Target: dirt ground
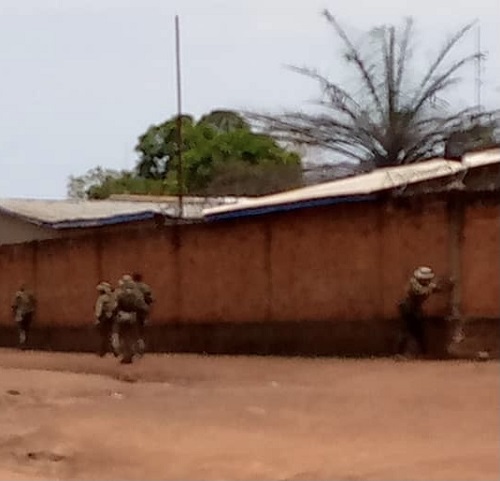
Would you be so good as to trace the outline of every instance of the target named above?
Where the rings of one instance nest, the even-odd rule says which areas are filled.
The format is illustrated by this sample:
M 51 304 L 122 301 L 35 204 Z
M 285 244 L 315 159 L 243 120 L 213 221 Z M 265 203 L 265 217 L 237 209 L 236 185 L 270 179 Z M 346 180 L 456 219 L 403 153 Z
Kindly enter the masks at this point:
M 0 352 L 0 479 L 175 479 L 294 480 L 305 479 L 368 480 L 497 480 L 500 476 L 500 374 L 498 362 L 397 362 L 390 360 L 297 359 L 150 355 L 131 366 L 121 366 L 112 358 L 100 359 L 92 355 L 4 351 Z

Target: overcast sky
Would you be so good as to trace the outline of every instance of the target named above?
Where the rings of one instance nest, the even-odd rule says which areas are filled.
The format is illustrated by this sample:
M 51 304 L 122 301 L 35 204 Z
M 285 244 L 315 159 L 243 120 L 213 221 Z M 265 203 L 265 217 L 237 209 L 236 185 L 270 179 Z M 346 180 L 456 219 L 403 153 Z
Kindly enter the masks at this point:
M 334 75 L 342 75 L 341 66 L 335 56 L 336 40 L 318 12 L 327 6 L 354 35 L 378 24 L 396 22 L 407 16 L 415 17 L 424 55 L 433 53 L 445 35 L 477 17 L 481 23 L 482 45 L 490 54 L 484 73 L 483 99 L 488 107 L 500 107 L 499 56 L 500 0 L 423 0 L 411 2 L 400 0 L 348 0 L 344 1 L 288 0 L 0 0 L 0 197 L 60 198 L 65 196 L 67 179 L 70 174 L 80 174 L 97 165 L 120 169 L 133 167 L 136 156 L 133 150 L 138 136 L 150 125 L 175 114 L 174 14 L 181 15 L 184 89 L 184 111 L 197 115 L 215 108 L 255 108 L 267 110 L 304 106 L 315 94 L 315 85 L 283 68 L 287 64 L 316 66 Z M 466 83 L 457 93 L 457 103 L 466 104 L 474 99 L 474 71 L 465 74 Z M 476 40 L 473 35 L 461 44 L 461 53 L 473 52 Z

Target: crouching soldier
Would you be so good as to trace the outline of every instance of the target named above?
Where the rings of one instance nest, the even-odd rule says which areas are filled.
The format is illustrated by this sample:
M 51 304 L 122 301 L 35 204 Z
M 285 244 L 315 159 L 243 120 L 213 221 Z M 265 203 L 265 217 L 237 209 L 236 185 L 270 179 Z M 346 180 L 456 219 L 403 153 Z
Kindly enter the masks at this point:
M 117 354 L 112 345 L 111 338 L 113 333 L 114 325 L 115 301 L 111 285 L 106 282 L 102 282 L 96 287 L 99 294 L 96 302 L 95 309 L 95 322 L 99 336 L 99 344 L 98 355 L 103 357 L 110 351 L 117 355 Z
M 448 284 L 451 288 L 452 281 L 437 283 L 435 280 L 435 274 L 431 268 L 422 266 L 417 268 L 410 279 L 406 292 L 406 295 L 399 305 L 399 309 L 402 323 L 402 329 L 400 335 L 398 347 L 398 355 L 408 355 L 411 342 L 416 345 L 418 350 L 422 355 L 427 353 L 424 329 L 424 319 L 423 306 L 426 300 L 434 293 L 443 291 Z
M 121 280 L 118 287 L 115 292 L 116 308 L 116 320 L 118 348 L 121 355 L 121 363 L 127 364 L 132 363 L 138 339 L 138 312 L 145 309 L 145 303 L 142 294 L 130 275 L 124 275 Z
M 36 306 L 36 300 L 34 294 L 26 288 L 26 286 L 22 285 L 15 295 L 12 305 L 12 310 L 14 315 L 14 319 L 17 326 L 18 334 L 18 345 L 20 349 L 25 349 L 34 315 Z
M 141 309 L 137 312 L 138 332 L 138 336 L 137 351 L 139 355 L 143 355 L 145 351 L 145 327 L 147 323 L 151 307 L 154 301 L 151 288 L 148 284 L 144 282 L 141 274 L 135 272 L 133 279 L 137 287 L 141 293 L 144 300 L 143 309 Z

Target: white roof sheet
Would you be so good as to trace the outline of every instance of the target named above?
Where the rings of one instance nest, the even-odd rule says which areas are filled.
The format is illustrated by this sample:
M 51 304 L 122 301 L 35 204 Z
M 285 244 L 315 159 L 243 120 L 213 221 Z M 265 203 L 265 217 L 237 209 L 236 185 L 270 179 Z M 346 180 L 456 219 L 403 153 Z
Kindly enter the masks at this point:
M 51 200 L 23 199 L 2 199 L 0 202 L 0 208 L 15 215 L 42 222 L 43 223 L 54 223 L 73 220 L 83 220 L 100 219 L 123 215 L 128 215 L 139 214 L 145 212 L 160 212 L 160 208 L 158 204 L 135 203 L 131 202 L 91 201 Z
M 178 217 L 178 206 L 176 198 L 161 198 L 157 201 L 146 201 L 142 197 L 136 201 L 128 200 L 102 200 L 97 201 L 77 200 L 50 200 L 28 199 L 0 199 L 0 211 L 36 224 L 57 228 L 69 228 L 88 227 L 126 222 L 151 218 L 156 214 L 161 214 L 171 217 Z M 231 198 L 210 199 L 202 203 L 199 198 L 186 198 L 183 207 L 183 218 L 192 220 L 202 218 L 203 207 L 236 201 Z

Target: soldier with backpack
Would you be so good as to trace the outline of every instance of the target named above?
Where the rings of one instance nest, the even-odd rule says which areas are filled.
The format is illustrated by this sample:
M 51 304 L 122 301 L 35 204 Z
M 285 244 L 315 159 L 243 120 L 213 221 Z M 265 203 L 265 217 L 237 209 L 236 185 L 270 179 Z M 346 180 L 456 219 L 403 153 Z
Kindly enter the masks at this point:
M 151 306 L 153 304 L 154 300 L 151 289 L 149 285 L 143 281 L 143 276 L 139 273 L 134 273 L 132 277 L 136 285 L 141 292 L 145 303 L 144 308 L 146 309 L 142 309 L 137 312 L 138 332 L 139 339 L 137 345 L 137 350 L 140 355 L 143 355 L 145 351 L 145 326 L 147 322 Z
M 116 308 L 116 323 L 118 348 L 122 358 L 120 363 L 127 364 L 132 363 L 138 338 L 138 312 L 146 310 L 147 308 L 143 295 L 130 275 L 124 275 L 120 281 L 118 287 L 115 292 Z
M 20 349 L 25 349 L 30 329 L 34 316 L 36 304 L 36 300 L 34 294 L 28 290 L 26 286 L 22 285 L 15 295 L 12 305 L 12 309 L 17 327 L 18 331 L 18 344 Z

